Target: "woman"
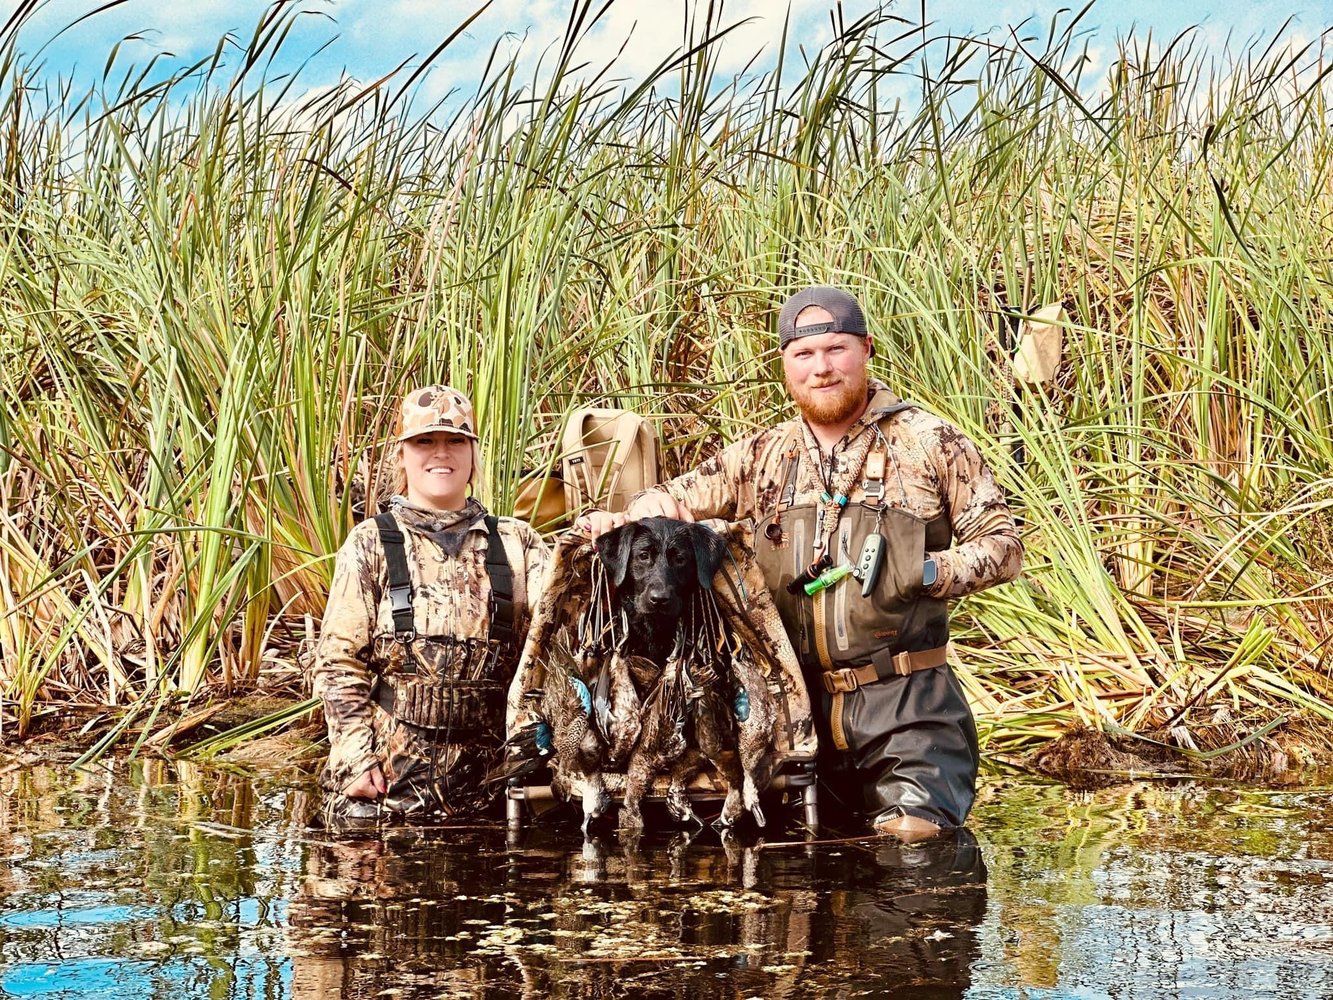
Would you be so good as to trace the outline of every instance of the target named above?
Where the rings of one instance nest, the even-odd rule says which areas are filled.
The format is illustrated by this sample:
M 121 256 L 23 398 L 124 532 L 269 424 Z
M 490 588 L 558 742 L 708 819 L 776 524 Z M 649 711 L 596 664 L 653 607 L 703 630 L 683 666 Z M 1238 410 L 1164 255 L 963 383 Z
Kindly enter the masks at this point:
M 548 554 L 537 533 L 525 522 L 491 517 L 469 491 L 481 468 L 473 407 L 463 394 L 445 385 L 414 389 L 403 398 L 397 436 L 401 491 L 385 513 L 356 525 L 339 551 L 312 672 L 312 691 L 323 700 L 330 741 L 329 760 L 319 779 L 325 793 L 325 819 L 332 828 L 377 816 L 476 813 L 491 804 L 503 786 L 484 782 L 486 772 L 498 762 L 504 729 L 504 699 L 541 585 Z

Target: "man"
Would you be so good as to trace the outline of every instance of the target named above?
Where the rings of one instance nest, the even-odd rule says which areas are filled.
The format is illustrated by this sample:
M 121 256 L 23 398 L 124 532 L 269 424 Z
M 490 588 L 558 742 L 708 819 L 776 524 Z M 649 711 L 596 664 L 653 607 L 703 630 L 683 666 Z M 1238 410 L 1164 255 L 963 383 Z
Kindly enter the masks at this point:
M 866 376 L 874 349 L 863 313 L 855 297 L 837 288 L 816 285 L 792 296 L 779 313 L 779 338 L 786 383 L 800 417 L 733 444 L 695 470 L 637 496 L 624 516 L 596 512 L 580 522 L 596 536 L 627 519 L 646 517 L 754 519 L 756 556 L 815 696 L 822 695 L 820 773 L 834 791 L 849 787 L 875 829 L 914 842 L 962 825 L 975 797 L 978 745 L 974 721 L 959 682 L 946 662 L 947 600 L 1014 579 L 1021 570 L 1023 546 L 1004 496 L 973 443 L 959 430 Z

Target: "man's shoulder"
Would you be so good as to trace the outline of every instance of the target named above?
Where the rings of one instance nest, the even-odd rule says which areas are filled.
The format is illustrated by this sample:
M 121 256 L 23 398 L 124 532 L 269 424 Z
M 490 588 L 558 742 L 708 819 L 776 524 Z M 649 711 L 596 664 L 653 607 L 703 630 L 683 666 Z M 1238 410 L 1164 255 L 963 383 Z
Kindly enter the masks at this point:
M 799 421 L 795 418 L 790 418 L 757 431 L 734 442 L 730 447 L 744 446 L 750 448 L 760 447 L 775 441 L 785 440 L 799 433 Z
M 933 412 L 923 404 L 915 401 L 903 401 L 906 405 L 892 413 L 886 414 L 881 425 L 887 428 L 890 424 L 900 431 L 905 431 L 919 442 L 925 449 L 954 452 L 960 449 L 976 450 L 975 442 L 957 425 Z
M 762 465 L 779 451 L 785 453 L 789 442 L 801 440 L 797 419 L 788 419 L 735 440 L 714 457 L 713 463 L 746 470 Z
M 950 423 L 922 403 L 914 400 L 904 399 L 886 411 L 881 418 L 882 422 L 894 421 L 920 429 L 945 426 Z

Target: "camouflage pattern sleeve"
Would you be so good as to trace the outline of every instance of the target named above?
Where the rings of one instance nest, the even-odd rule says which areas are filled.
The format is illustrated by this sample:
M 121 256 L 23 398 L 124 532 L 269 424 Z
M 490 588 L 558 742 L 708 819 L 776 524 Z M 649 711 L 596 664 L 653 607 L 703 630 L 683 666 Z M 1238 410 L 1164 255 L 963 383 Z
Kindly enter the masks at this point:
M 954 598 L 1015 579 L 1022 569 L 1023 544 L 1002 490 L 973 442 L 954 426 L 940 421 L 936 446 L 928 450 L 936 458 L 940 493 L 952 525 L 955 543 L 949 550 L 930 554 L 937 563 L 938 579 L 927 591 L 933 597 Z
M 547 586 L 552 559 L 551 549 L 527 521 L 505 518 L 500 523 L 510 525 L 521 552 L 525 589 L 524 633 L 520 640 L 520 650 L 526 648 L 543 595 Z M 515 664 L 515 674 L 508 679 L 508 694 L 506 702 L 507 737 L 518 728 L 534 720 L 532 713 L 534 701 L 523 698 L 524 690 L 520 679 L 522 662 Z M 520 716 L 520 721 L 514 722 Z
M 312 694 L 322 699 L 330 741 L 329 766 L 332 772 L 355 778 L 380 761 L 373 745 L 371 690 L 374 678 L 367 664 L 381 596 L 384 562 L 374 523 L 368 519 L 353 530 L 338 553 L 311 673 Z
M 539 534 L 525 522 L 519 522 L 519 538 L 523 548 L 527 601 L 527 612 L 529 616 L 537 605 L 543 593 L 546 574 L 550 560 L 550 550 Z
M 736 441 L 692 470 L 653 489 L 667 493 L 687 507 L 696 520 L 716 518 L 732 522 L 755 516 L 756 509 L 765 508 L 776 495 L 775 471 L 780 467 L 774 462 L 774 454 L 785 440 L 785 427 L 779 427 Z

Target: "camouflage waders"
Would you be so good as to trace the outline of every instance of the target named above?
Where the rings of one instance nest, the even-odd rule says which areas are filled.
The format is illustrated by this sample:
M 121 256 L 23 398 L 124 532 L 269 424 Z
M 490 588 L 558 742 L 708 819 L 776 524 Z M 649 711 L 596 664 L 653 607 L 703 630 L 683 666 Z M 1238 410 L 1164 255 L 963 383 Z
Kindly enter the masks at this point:
M 323 818 L 331 830 L 369 826 L 381 819 L 482 814 L 496 804 L 503 789 L 483 780 L 499 761 L 504 734 L 505 693 L 517 658 L 534 588 L 539 588 L 546 557 L 541 541 L 525 524 L 490 517 L 473 501 L 470 519 L 445 524 L 452 538 L 419 510 L 403 505 L 353 533 L 340 556 L 317 661 L 315 688 L 324 699 L 331 737 L 330 759 L 319 779 L 325 794 Z M 348 783 L 377 764 L 383 772 L 388 792 L 378 799 L 352 798 L 341 793 Z M 353 665 L 339 653 L 354 649 Z
M 870 381 L 868 409 L 826 458 L 806 422 L 797 419 L 737 442 L 691 472 L 659 487 L 689 508 L 695 518 L 755 519 L 755 555 L 804 671 L 812 699 L 819 698 L 820 775 L 846 803 L 875 823 L 905 812 L 946 827 L 962 824 L 972 804 L 978 760 L 977 732 L 964 692 L 947 661 L 948 600 L 1014 578 L 1021 569 L 1022 543 L 1003 494 L 974 445 L 959 429 L 894 395 L 881 382 Z M 878 570 L 867 585 L 861 559 L 869 538 L 879 536 Z M 809 592 L 805 589 L 823 572 L 840 566 L 859 570 Z M 922 582 L 925 557 L 935 560 L 939 576 L 929 587 Z

